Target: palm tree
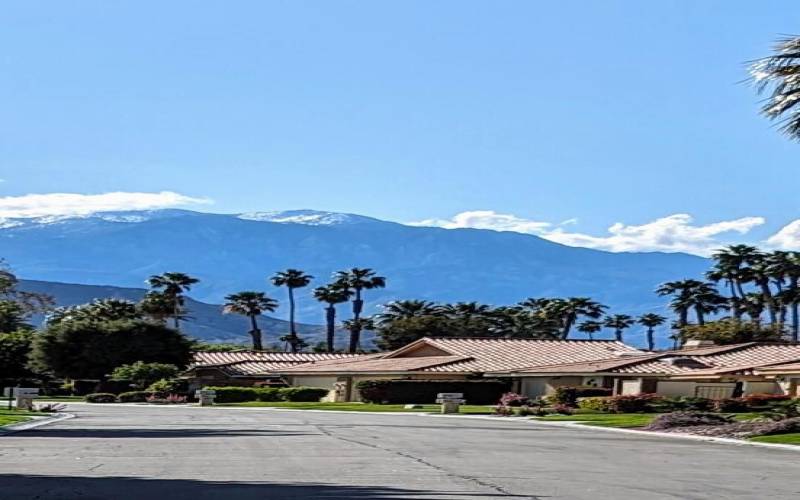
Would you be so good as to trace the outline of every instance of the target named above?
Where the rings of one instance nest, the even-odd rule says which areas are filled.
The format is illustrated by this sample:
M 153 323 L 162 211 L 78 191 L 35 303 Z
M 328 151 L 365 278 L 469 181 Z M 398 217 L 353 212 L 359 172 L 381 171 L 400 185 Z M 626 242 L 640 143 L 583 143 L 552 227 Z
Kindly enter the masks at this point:
M 155 290 L 161 290 L 165 297 L 169 298 L 172 304 L 172 312 L 171 316 L 174 322 L 174 328 L 179 330 L 183 303 L 184 303 L 184 293 L 190 290 L 191 286 L 199 282 L 199 280 L 186 274 L 177 272 L 168 272 L 160 275 L 153 275 L 147 281 L 151 288 Z
M 570 298 L 554 301 L 544 307 L 545 314 L 551 313 L 553 317 L 558 317 L 562 326 L 561 339 L 567 339 L 572 327 L 579 317 L 586 317 L 594 319 L 600 318 L 607 306 L 601 304 L 586 297 L 570 297 Z
M 647 328 L 647 342 L 649 351 L 653 351 L 655 346 L 654 337 L 654 329 L 659 326 L 665 323 L 667 319 L 663 316 L 653 313 L 647 313 L 638 318 L 637 322 Z
M 490 306 L 473 301 L 471 302 L 460 302 L 453 304 L 445 304 L 438 306 L 435 315 L 442 315 L 453 320 L 460 330 L 459 332 L 454 332 L 454 335 L 461 336 L 471 336 L 475 331 L 484 332 L 490 328 L 494 312 Z
M 780 324 L 784 325 L 786 321 L 787 310 L 791 311 L 791 333 L 793 341 L 797 342 L 798 332 L 800 328 L 800 319 L 797 314 L 800 306 L 800 271 L 800 252 L 793 251 L 789 252 L 781 251 L 775 251 L 767 256 L 769 273 L 778 290 L 776 298 L 780 304 Z
M 227 314 L 238 314 L 249 317 L 251 324 L 251 328 L 250 333 L 252 340 L 253 349 L 259 351 L 263 349 L 262 340 L 262 333 L 257 322 L 257 317 L 261 315 L 265 312 L 274 312 L 278 306 L 278 302 L 262 292 L 250 291 L 243 291 L 234 294 L 226 295 L 223 307 L 223 312 Z
M 587 334 L 590 340 L 594 340 L 593 335 L 603 330 L 603 323 L 599 321 L 593 320 L 587 320 L 577 325 L 577 330 L 583 333 Z
M 794 140 L 800 140 L 800 112 L 795 106 L 800 100 L 800 37 L 787 37 L 778 40 L 774 48 L 774 54 L 754 61 L 749 68 L 753 83 L 758 93 L 762 94 L 771 88 L 771 93 L 760 111 L 771 120 L 779 120 L 780 126 L 779 130 Z
M 291 348 L 291 352 L 297 353 L 300 341 L 296 331 L 295 314 L 295 304 L 294 289 L 301 288 L 306 286 L 312 281 L 313 277 L 300 270 L 290 268 L 284 271 L 279 272 L 270 278 L 274 286 L 286 286 L 288 290 L 290 312 L 290 331 L 287 339 Z
M 352 332 L 357 332 L 359 333 L 364 330 L 374 330 L 376 326 L 372 318 L 368 317 L 364 318 L 362 317 L 354 318 L 342 322 L 343 327 L 351 332 L 351 337 L 350 346 L 352 347 L 353 344 L 352 339 Z M 359 347 L 356 343 L 356 349 L 349 349 L 350 353 L 355 353 Z
M 382 312 L 374 316 L 375 325 L 382 326 L 397 320 L 435 315 L 439 314 L 440 310 L 433 302 L 422 300 L 400 300 L 390 302 L 382 306 Z
M 364 323 L 360 321 L 364 303 L 362 296 L 363 290 L 382 288 L 386 287 L 386 279 L 380 276 L 376 276 L 374 270 L 367 268 L 353 268 L 347 271 L 340 271 L 334 274 L 334 279 L 337 285 L 353 293 L 353 321 L 348 323 L 351 334 L 348 352 L 355 353 L 359 346 L 360 336 Z
M 313 293 L 315 298 L 319 301 L 328 304 L 325 308 L 326 316 L 326 342 L 327 352 L 334 352 L 335 348 L 334 344 L 336 317 L 336 305 L 348 301 L 351 295 L 350 291 L 333 283 L 328 285 L 316 288 Z
M 604 326 L 614 329 L 615 335 L 615 339 L 621 343 L 623 340 L 623 331 L 632 326 L 635 322 L 634 318 L 628 315 L 622 314 L 614 314 L 616 315 L 607 316 L 604 321 Z
M 151 291 L 146 293 L 136 307 L 142 315 L 160 324 L 165 325 L 168 318 L 173 317 L 174 313 L 173 299 L 169 297 L 163 292 Z M 186 319 L 186 314 L 181 311 L 179 313 L 179 319 Z
M 688 313 L 690 309 L 694 310 L 698 324 L 703 326 L 707 314 L 714 313 L 727 307 L 727 300 L 719 294 L 713 284 L 692 279 L 683 280 L 664 283 L 657 288 L 656 293 L 661 296 L 673 295 L 670 307 L 675 311 L 679 318 L 678 323 L 681 328 L 688 324 Z

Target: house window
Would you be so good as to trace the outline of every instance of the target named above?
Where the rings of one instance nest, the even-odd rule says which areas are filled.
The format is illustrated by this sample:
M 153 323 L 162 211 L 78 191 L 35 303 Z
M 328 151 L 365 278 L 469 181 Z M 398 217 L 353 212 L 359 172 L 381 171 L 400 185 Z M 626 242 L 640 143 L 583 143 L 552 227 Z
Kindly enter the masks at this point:
M 695 396 L 710 399 L 723 399 L 732 397 L 734 387 L 731 385 L 697 385 L 695 391 Z

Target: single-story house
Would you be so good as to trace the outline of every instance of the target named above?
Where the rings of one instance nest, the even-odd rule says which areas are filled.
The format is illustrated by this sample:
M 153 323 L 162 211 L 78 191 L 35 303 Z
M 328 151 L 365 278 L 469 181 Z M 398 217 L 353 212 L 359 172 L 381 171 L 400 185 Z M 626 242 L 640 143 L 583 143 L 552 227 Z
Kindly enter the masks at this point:
M 369 355 L 353 359 L 320 360 L 279 371 L 291 385 L 329 388 L 331 392 L 327 399 L 331 401 L 360 401 L 360 396 L 356 388 L 358 381 L 379 379 L 460 380 L 481 378 L 488 373 L 511 373 L 524 367 L 551 365 L 576 362 L 585 362 L 629 355 L 641 355 L 645 352 L 617 341 L 507 339 L 503 338 L 424 338 L 391 352 Z M 552 384 L 563 385 L 579 385 L 591 382 L 582 378 L 573 380 L 554 377 L 542 387 L 536 386 L 537 395 L 553 390 Z M 588 373 L 588 379 L 597 378 Z M 535 389 L 529 388 L 529 393 Z
M 657 353 L 623 353 L 601 360 L 573 362 L 488 373 L 487 376 L 508 376 L 519 379 L 523 393 L 534 397 L 542 392 L 539 387 L 553 385 L 554 381 L 566 381 L 568 385 L 597 385 L 612 388 L 615 394 L 653 393 L 666 396 L 690 396 L 720 398 L 762 393 L 798 395 L 800 383 L 800 344 L 757 343 L 750 342 L 724 346 L 689 344 L 682 349 Z
M 206 386 L 251 386 L 257 384 L 286 384 L 277 372 L 287 368 L 311 362 L 335 360 L 352 360 L 363 356 L 351 354 L 333 353 L 299 353 L 277 352 L 247 351 L 243 350 L 228 352 L 194 352 L 193 361 L 182 376 L 189 380 L 190 391 Z

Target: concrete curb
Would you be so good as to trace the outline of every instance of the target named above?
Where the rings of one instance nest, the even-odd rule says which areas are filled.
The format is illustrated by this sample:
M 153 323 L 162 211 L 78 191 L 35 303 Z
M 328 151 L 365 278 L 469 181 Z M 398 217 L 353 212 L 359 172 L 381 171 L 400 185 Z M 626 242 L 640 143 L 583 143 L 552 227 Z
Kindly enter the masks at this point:
M 11 424 L 0 428 L 0 437 L 7 435 L 40 427 L 76 417 L 75 415 L 67 413 L 57 413 L 50 416 L 46 416 L 42 417 L 38 416 L 34 416 L 32 420 Z

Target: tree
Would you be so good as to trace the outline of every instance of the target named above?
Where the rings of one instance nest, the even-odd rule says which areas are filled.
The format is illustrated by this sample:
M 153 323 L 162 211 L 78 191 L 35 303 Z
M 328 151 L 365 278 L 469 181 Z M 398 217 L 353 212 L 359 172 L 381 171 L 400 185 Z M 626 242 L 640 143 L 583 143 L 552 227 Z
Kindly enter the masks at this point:
M 561 325 L 554 319 L 527 309 L 521 306 L 512 306 L 510 307 L 498 307 L 492 310 L 488 317 L 490 323 L 489 332 L 490 336 L 508 338 L 551 339 L 556 339 L 560 337 Z
M 130 381 L 137 390 L 143 390 L 158 380 L 175 378 L 179 372 L 178 367 L 172 364 L 160 363 L 145 363 L 141 361 L 134 362 L 136 363 L 122 365 L 117 367 L 112 371 L 110 379 L 116 381 Z
M 227 295 L 222 310 L 226 314 L 239 314 L 249 318 L 251 326 L 249 333 L 252 339 L 252 345 L 253 349 L 258 351 L 263 350 L 262 339 L 262 333 L 257 322 L 257 317 L 261 315 L 265 312 L 274 312 L 278 307 L 278 302 L 262 292 L 250 291 L 244 291 L 233 294 Z
M 603 323 L 599 321 L 593 320 L 587 320 L 577 325 L 577 330 L 583 333 L 587 334 L 590 340 L 594 340 L 593 335 L 603 330 Z
M 174 316 L 175 312 L 174 307 L 174 300 L 163 292 L 151 291 L 146 293 L 139 303 L 137 304 L 137 308 L 141 316 L 160 324 L 166 325 L 168 319 Z M 187 317 L 182 308 L 178 312 L 178 320 L 185 320 Z
M 788 37 L 777 40 L 772 55 L 754 61 L 749 68 L 753 84 L 759 94 L 770 93 L 761 110 L 762 114 L 771 120 L 777 120 L 780 125 L 779 130 L 793 140 L 800 140 L 800 112 L 796 106 L 800 98 L 800 37 Z
M 314 278 L 300 270 L 290 268 L 285 271 L 278 272 L 271 278 L 271 282 L 278 287 L 283 286 L 287 287 L 289 299 L 290 329 L 289 335 L 286 337 L 291 347 L 291 352 L 297 352 L 300 346 L 300 340 L 297 334 L 295 320 L 295 303 L 294 290 L 298 288 L 302 288 L 308 285 L 311 281 Z
M 424 315 L 420 316 L 412 316 L 400 317 L 391 321 L 385 321 L 376 325 L 376 346 L 383 350 L 394 350 L 424 337 L 450 337 L 457 327 L 453 324 L 457 321 L 443 316 Z
M 614 329 L 615 335 L 615 339 L 621 343 L 623 340 L 623 331 L 633 325 L 635 321 L 631 316 L 623 314 L 614 314 L 616 315 L 607 316 L 604 320 L 604 326 Z
M 681 327 L 688 324 L 688 313 L 690 309 L 694 311 L 698 324 L 704 324 L 706 315 L 719 311 L 727 307 L 727 300 L 719 294 L 713 284 L 692 279 L 683 280 L 664 283 L 657 288 L 656 293 L 661 296 L 674 296 L 669 305 L 678 316 L 678 323 Z
M 104 321 L 129 320 L 138 319 L 142 317 L 141 313 L 133 302 L 125 300 L 113 298 L 97 299 L 88 304 L 56 308 L 47 317 L 47 324 L 51 325 L 66 321 Z
M 798 342 L 798 335 L 800 331 L 800 318 L 798 314 L 800 306 L 800 252 L 792 251 L 793 252 L 775 251 L 767 256 L 768 264 L 768 272 L 778 288 L 777 299 L 781 306 L 781 324 L 784 324 L 787 310 L 791 311 L 791 326 L 790 331 L 793 342 Z
M 723 319 L 716 321 L 712 321 L 702 325 L 690 325 L 681 329 L 680 333 L 683 341 L 691 339 L 700 340 L 710 340 L 720 345 L 748 342 L 782 342 L 782 331 L 774 326 L 763 326 L 753 321 L 738 321 L 734 319 Z
M 183 369 L 191 360 L 192 342 L 177 330 L 151 322 L 138 320 L 103 321 L 69 321 L 49 326 L 35 336 L 31 356 L 31 366 L 39 372 L 48 373 L 60 378 L 104 380 L 116 367 L 141 361 L 147 363 L 153 362 L 173 364 Z
M 353 353 L 358 349 L 363 324 L 360 320 L 363 309 L 364 302 L 362 296 L 363 290 L 368 290 L 382 288 L 386 287 L 386 278 L 377 276 L 373 270 L 368 268 L 353 268 L 347 271 L 340 271 L 334 274 L 334 279 L 337 285 L 353 293 L 353 321 L 348 323 L 350 326 L 350 339 L 348 352 Z
M 374 316 L 374 321 L 378 326 L 396 321 L 401 319 L 414 318 L 425 316 L 432 316 L 440 313 L 441 309 L 432 302 L 421 300 L 400 300 L 387 303 L 382 306 L 382 312 Z
M 0 300 L 0 333 L 7 333 L 17 331 L 21 329 L 32 329 L 32 326 L 26 322 L 28 314 L 23 305 L 17 302 L 10 300 Z
M 566 299 L 554 300 L 544 306 L 543 312 L 547 315 L 558 318 L 562 328 L 561 335 L 561 339 L 567 339 L 569 335 L 571 328 L 580 317 L 585 317 L 594 319 L 600 318 L 607 307 L 586 297 L 571 297 Z
M 169 272 L 159 275 L 153 275 L 146 282 L 155 290 L 159 290 L 171 301 L 172 307 L 172 311 L 171 316 L 174 322 L 174 329 L 180 330 L 180 321 L 183 311 L 184 297 L 184 293 L 189 291 L 193 285 L 199 282 L 199 280 L 186 274 L 177 272 Z
M 648 313 L 641 316 L 636 321 L 647 328 L 647 340 L 648 350 L 653 351 L 655 347 L 654 334 L 654 329 L 667 321 L 666 317 L 653 313 Z
M 320 302 L 327 304 L 325 308 L 326 326 L 326 346 L 327 352 L 333 353 L 335 349 L 336 311 L 336 305 L 348 301 L 351 295 L 350 291 L 334 283 L 325 286 L 317 287 L 313 293 L 315 298 Z
M 4 380 L 9 382 L 29 377 L 34 375 L 28 367 L 29 356 L 34 336 L 34 332 L 29 329 L 18 329 L 20 330 L 5 332 L 0 332 L 0 384 Z M 17 385 L 13 383 L 10 385 Z

